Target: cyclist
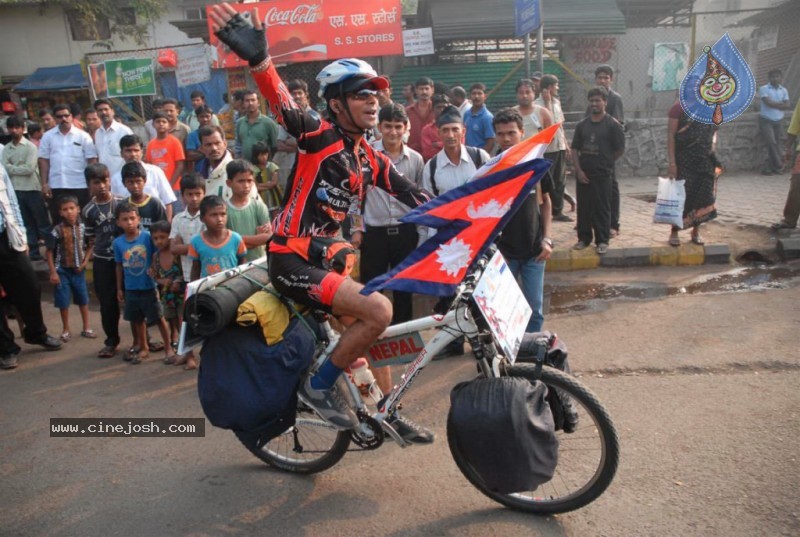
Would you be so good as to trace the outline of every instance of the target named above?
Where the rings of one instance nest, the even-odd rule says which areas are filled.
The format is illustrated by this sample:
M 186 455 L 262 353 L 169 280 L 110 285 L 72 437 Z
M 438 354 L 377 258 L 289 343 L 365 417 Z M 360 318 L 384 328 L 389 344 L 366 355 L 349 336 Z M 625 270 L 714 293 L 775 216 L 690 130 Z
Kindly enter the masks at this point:
M 301 399 L 337 428 L 349 429 L 358 423 L 355 413 L 347 404 L 337 382 L 343 370 L 365 352 L 391 322 L 392 308 L 390 301 L 380 293 L 361 295 L 362 285 L 346 277 L 355 260 L 353 247 L 337 238 L 342 224 L 349 217 L 353 230 L 362 230 L 360 212 L 367 188 L 380 187 L 410 209 L 428 201 L 432 196 L 398 173 L 387 157 L 374 150 L 363 137 L 376 126 L 378 115 L 377 92 L 389 87 L 388 79 L 378 75 L 368 63 L 357 59 L 338 60 L 325 67 L 317 77 L 330 121 L 318 118 L 297 106 L 276 70 L 268 54 L 264 28 L 255 9 L 249 21 L 226 2 L 212 7 L 210 15 L 214 32 L 237 55 L 248 62 L 253 76 L 273 113 L 289 134 L 297 138 L 298 150 L 297 159 L 288 182 L 281 211 L 274 221 L 269 263 L 271 281 L 278 291 L 297 302 L 331 313 L 348 326 L 333 351 L 315 375 L 304 380 L 298 392 Z M 430 443 L 434 440 L 431 432 L 394 413 L 386 420 L 407 442 Z

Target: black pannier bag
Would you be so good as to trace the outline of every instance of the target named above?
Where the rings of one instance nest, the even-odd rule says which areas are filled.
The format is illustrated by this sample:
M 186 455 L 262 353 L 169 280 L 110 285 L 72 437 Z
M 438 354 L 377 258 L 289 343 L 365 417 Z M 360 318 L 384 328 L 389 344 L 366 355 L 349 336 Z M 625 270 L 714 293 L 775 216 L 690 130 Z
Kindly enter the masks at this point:
M 198 393 L 203 411 L 214 426 L 233 430 L 248 447 L 260 447 L 293 425 L 297 401 L 296 392 L 301 378 L 312 362 L 315 350 L 315 338 L 309 329 L 316 330 L 317 326 L 306 324 L 295 316 L 284 332 L 282 341 L 270 346 L 266 344 L 260 325 L 245 327 L 231 324 L 205 341 L 201 354 L 201 362 L 198 380 Z
M 523 338 L 515 361 L 525 363 L 535 363 L 537 354 L 541 346 L 545 354 L 543 363 L 571 375 L 568 359 L 568 352 L 565 343 L 554 334 L 548 331 L 526 333 Z M 552 412 L 556 430 L 562 430 L 566 433 L 572 433 L 577 429 L 578 421 L 577 409 L 571 397 L 562 390 L 557 388 L 549 390 L 547 398 Z
M 550 480 L 556 468 L 558 457 L 558 441 L 555 434 L 553 419 L 550 407 L 546 400 L 547 387 L 539 381 L 532 383 L 526 379 L 515 377 L 483 378 L 458 384 L 451 392 L 451 407 L 449 419 L 459 451 L 490 489 L 503 494 L 535 490 L 539 485 Z

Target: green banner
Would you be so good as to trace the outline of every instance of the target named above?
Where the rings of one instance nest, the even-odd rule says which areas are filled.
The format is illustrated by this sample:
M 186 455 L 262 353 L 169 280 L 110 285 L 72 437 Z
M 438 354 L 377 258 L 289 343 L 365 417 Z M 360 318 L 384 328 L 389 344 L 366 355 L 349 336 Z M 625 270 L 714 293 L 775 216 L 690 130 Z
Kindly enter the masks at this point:
M 157 94 L 156 87 L 154 64 L 152 59 L 123 59 L 119 60 L 105 60 L 105 72 L 109 97 L 120 97 L 153 95 Z

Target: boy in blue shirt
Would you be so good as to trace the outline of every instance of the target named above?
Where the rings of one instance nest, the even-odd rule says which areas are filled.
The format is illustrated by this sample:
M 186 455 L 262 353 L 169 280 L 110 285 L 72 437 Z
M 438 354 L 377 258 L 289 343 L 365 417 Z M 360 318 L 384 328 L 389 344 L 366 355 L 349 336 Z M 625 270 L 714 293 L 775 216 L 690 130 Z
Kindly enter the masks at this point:
M 125 201 L 116 206 L 115 215 L 118 225 L 125 233 L 114 240 L 113 247 L 116 264 L 117 288 L 117 297 L 119 302 L 124 303 L 124 318 L 131 323 L 134 342 L 133 346 L 125 358 L 133 364 L 138 364 L 149 357 L 149 349 L 146 328 L 146 324 L 157 324 L 165 342 L 169 340 L 169 330 L 161 312 L 155 282 L 149 274 L 154 248 L 149 231 L 140 230 L 141 220 L 137 206 Z M 174 359 L 175 353 L 171 346 L 165 345 L 166 359 Z
M 191 239 L 188 251 L 188 257 L 193 261 L 191 281 L 230 269 L 244 263 L 247 250 L 245 243 L 240 234 L 227 228 L 227 204 L 220 196 L 211 195 L 204 198 L 200 204 L 200 217 L 207 228 Z

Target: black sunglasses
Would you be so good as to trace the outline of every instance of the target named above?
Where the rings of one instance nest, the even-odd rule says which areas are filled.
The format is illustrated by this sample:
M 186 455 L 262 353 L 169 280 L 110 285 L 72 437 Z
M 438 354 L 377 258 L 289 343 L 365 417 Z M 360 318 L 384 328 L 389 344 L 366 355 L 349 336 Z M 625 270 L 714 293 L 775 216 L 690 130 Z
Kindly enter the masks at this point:
M 370 89 L 365 88 L 356 92 L 350 93 L 347 96 L 352 99 L 358 101 L 364 101 L 368 100 L 372 97 L 377 96 L 377 91 Z

